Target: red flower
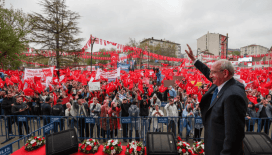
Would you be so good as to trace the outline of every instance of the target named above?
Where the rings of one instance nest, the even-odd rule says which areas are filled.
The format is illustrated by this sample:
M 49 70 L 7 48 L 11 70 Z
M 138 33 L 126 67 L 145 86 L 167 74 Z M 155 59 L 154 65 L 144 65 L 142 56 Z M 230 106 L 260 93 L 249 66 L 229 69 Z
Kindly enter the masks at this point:
M 118 146 L 119 147 L 122 145 L 119 143 Z
M 196 147 L 200 146 L 198 145 L 200 144 L 196 144 Z
M 34 138 L 35 139 L 37 139 L 36 135 Z
M 43 139 L 40 138 L 37 140 L 41 141 Z
M 109 146 L 106 146 L 107 151 L 109 148 Z
M 135 144 L 134 141 L 133 144 Z
M 129 144 L 128 143 L 127 148 L 129 148 Z
M 81 147 L 82 151 L 85 147 L 85 144 L 84 143 Z
M 36 142 L 32 144 L 32 147 L 35 147 L 37 143 Z
M 92 148 L 89 144 L 86 148 L 87 151 L 90 151 Z
M 181 141 L 182 140 L 181 137 L 178 137 L 178 141 Z
M 112 146 L 111 149 L 112 150 L 115 148 Z
M 133 150 L 133 148 L 129 149 L 129 154 L 131 154 Z
M 183 143 L 183 147 L 186 147 L 186 145 L 187 144 Z
M 92 141 L 92 139 L 89 139 L 89 141 Z
M 184 149 L 181 150 L 183 151 L 181 152 L 186 153 L 186 150 Z
M 180 146 L 177 146 L 177 150 L 181 149 L 180 148 Z
M 138 145 L 136 150 L 139 152 L 140 152 L 142 148 L 139 146 Z
M 41 139 L 46 139 L 44 137 Z
M 200 154 L 204 153 L 204 150 L 202 148 L 200 152 L 199 151 Z
M 26 143 L 26 145 L 27 147 L 29 143 Z
M 94 145 L 97 145 L 96 141 L 95 143 L 94 141 Z
M 115 141 L 113 140 L 110 142 L 113 143 Z
M 192 150 L 189 149 L 188 152 L 192 154 Z

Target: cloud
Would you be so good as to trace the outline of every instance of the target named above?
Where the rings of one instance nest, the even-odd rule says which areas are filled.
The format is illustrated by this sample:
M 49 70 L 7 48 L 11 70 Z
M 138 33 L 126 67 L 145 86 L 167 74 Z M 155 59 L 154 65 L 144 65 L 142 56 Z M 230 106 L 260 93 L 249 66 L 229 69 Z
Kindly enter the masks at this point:
M 99 38 L 122 44 L 126 44 L 130 38 L 134 38 L 139 41 L 145 38 L 153 37 L 157 39 L 166 39 L 181 44 L 182 52 L 186 49 L 187 42 L 193 49 L 197 49 L 197 39 L 208 32 L 213 33 L 219 33 L 224 35 L 229 34 L 229 48 L 238 48 L 255 43 L 269 48 L 271 47 L 272 29 L 271 30 L 272 21 L 270 20 L 272 13 L 270 6 L 272 6 L 272 1 L 268 0 L 257 1 L 253 0 L 245 0 L 241 1 L 233 0 L 223 0 L 225 1 L 211 0 L 206 1 L 196 0 L 185 1 L 175 0 L 168 1 L 162 0 L 129 0 L 113 0 L 115 1 L 105 0 L 96 1 L 84 0 L 77 1 L 71 0 L 67 0 L 68 9 L 79 13 L 82 17 L 78 22 L 82 32 L 79 36 L 86 39 L 81 45 L 85 44 L 91 33 Z M 8 7 L 10 2 L 16 8 L 22 8 L 26 13 L 37 12 L 41 13 L 42 7 L 38 5 L 36 0 L 26 0 L 22 1 L 14 0 L 6 0 L 6 6 Z M 95 45 L 94 49 L 104 48 L 104 46 L 99 45 Z M 110 48 L 108 45 L 106 48 Z

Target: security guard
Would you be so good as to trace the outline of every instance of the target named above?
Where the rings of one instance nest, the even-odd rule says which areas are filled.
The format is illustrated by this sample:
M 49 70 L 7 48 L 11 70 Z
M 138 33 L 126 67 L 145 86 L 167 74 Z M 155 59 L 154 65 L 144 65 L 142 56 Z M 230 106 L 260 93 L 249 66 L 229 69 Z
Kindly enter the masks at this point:
M 49 116 L 51 113 L 50 98 L 51 97 L 47 97 L 46 100 L 46 102 L 42 104 L 42 115 L 47 115 L 43 117 L 44 119 L 43 118 L 44 125 L 46 125 L 50 123 L 50 116 Z
M 52 107 L 52 115 L 55 116 L 64 116 L 64 110 L 62 105 L 62 101 L 63 100 L 59 99 L 57 100 L 57 104 Z M 54 132 L 58 132 L 58 126 L 60 126 L 60 131 L 64 130 L 63 129 L 64 121 L 62 117 L 58 120 L 57 119 L 59 118 L 56 118 L 57 123 L 56 121 L 55 124 Z

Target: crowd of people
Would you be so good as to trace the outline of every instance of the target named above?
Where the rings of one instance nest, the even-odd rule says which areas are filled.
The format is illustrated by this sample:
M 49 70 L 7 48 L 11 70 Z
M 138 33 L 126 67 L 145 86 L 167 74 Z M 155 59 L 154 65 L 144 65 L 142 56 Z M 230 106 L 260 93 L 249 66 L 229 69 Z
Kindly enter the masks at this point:
M 1 115 L 33 115 L 40 116 L 45 115 L 78 117 L 73 121 L 69 120 L 69 127 L 75 127 L 77 123 L 81 137 L 94 137 L 95 133 L 97 138 L 103 137 L 105 141 L 106 137 L 116 138 L 118 133 L 122 128 L 124 141 L 131 140 L 133 129 L 135 132 L 137 141 L 144 135 L 143 120 L 146 120 L 149 131 L 162 132 L 165 125 L 167 126 L 167 131 L 176 133 L 182 136 L 183 129 L 186 129 L 186 141 L 193 134 L 194 141 L 199 141 L 202 133 L 203 123 L 192 122 L 192 118 L 201 118 L 201 111 L 199 107 L 200 96 L 208 90 L 211 85 L 207 83 L 203 83 L 197 90 L 201 93 L 188 94 L 182 84 L 187 85 L 187 80 L 181 80 L 162 91 L 159 89 L 162 84 L 162 75 L 159 68 L 154 68 L 155 76 L 149 78 L 149 83 L 142 83 L 143 92 L 140 88 L 140 83 L 133 83 L 133 87 L 130 85 L 125 85 L 123 81 L 119 80 L 115 90 L 108 92 L 102 87 L 110 83 L 106 80 L 100 80 L 101 90 L 90 91 L 89 86 L 75 80 L 68 80 L 64 83 L 56 85 L 51 85 L 40 92 L 36 91 L 30 95 L 25 95 L 24 91 L 18 89 L 18 82 L 11 85 L 4 85 L 0 90 Z M 246 92 L 248 96 L 257 98 L 257 104 L 249 100 L 247 115 L 246 117 L 247 121 L 246 126 L 248 131 L 253 131 L 254 124 L 258 122 L 252 118 L 272 118 L 271 94 L 265 96 L 255 89 L 247 89 Z M 30 128 L 23 122 L 19 122 L 15 119 L 7 119 L 7 125 L 8 133 L 12 135 L 12 124 L 17 122 L 19 127 L 19 134 L 22 135 L 23 125 L 28 133 Z M 270 127 L 270 121 L 262 120 L 260 131 L 265 125 L 264 132 L 268 134 Z M 95 124 L 85 125 L 85 119 L 80 117 L 95 117 Z M 129 117 L 132 116 L 132 123 L 121 123 L 120 117 Z M 157 117 L 168 117 L 168 124 L 158 123 Z M 43 121 L 45 125 L 51 122 L 49 118 Z M 11 76 L 7 75 L 1 77 L 3 81 Z M 59 127 L 63 129 L 64 123 L 62 120 Z M 162 102 L 167 104 L 162 108 Z M 152 87 L 152 92 L 150 92 L 150 87 Z M 144 77 L 140 77 L 142 80 Z

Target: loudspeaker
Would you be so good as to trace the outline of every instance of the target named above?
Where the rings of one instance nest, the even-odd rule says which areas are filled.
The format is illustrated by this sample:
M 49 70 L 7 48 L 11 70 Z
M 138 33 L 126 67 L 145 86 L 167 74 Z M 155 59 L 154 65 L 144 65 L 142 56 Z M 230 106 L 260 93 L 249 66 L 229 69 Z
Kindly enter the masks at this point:
M 245 134 L 245 138 L 243 139 L 244 149 L 244 154 L 247 155 L 272 155 L 272 141 L 270 137 L 265 133 L 250 132 L 246 132 Z
M 148 132 L 147 134 L 147 138 L 146 149 L 147 155 L 160 155 L 164 154 L 171 155 L 176 155 L 178 154 L 177 149 L 176 142 L 175 138 L 174 133 L 170 132 Z
M 75 129 L 73 128 L 74 129 L 70 129 L 47 135 L 46 138 L 46 155 L 59 155 L 70 154 L 78 152 L 78 138 Z

